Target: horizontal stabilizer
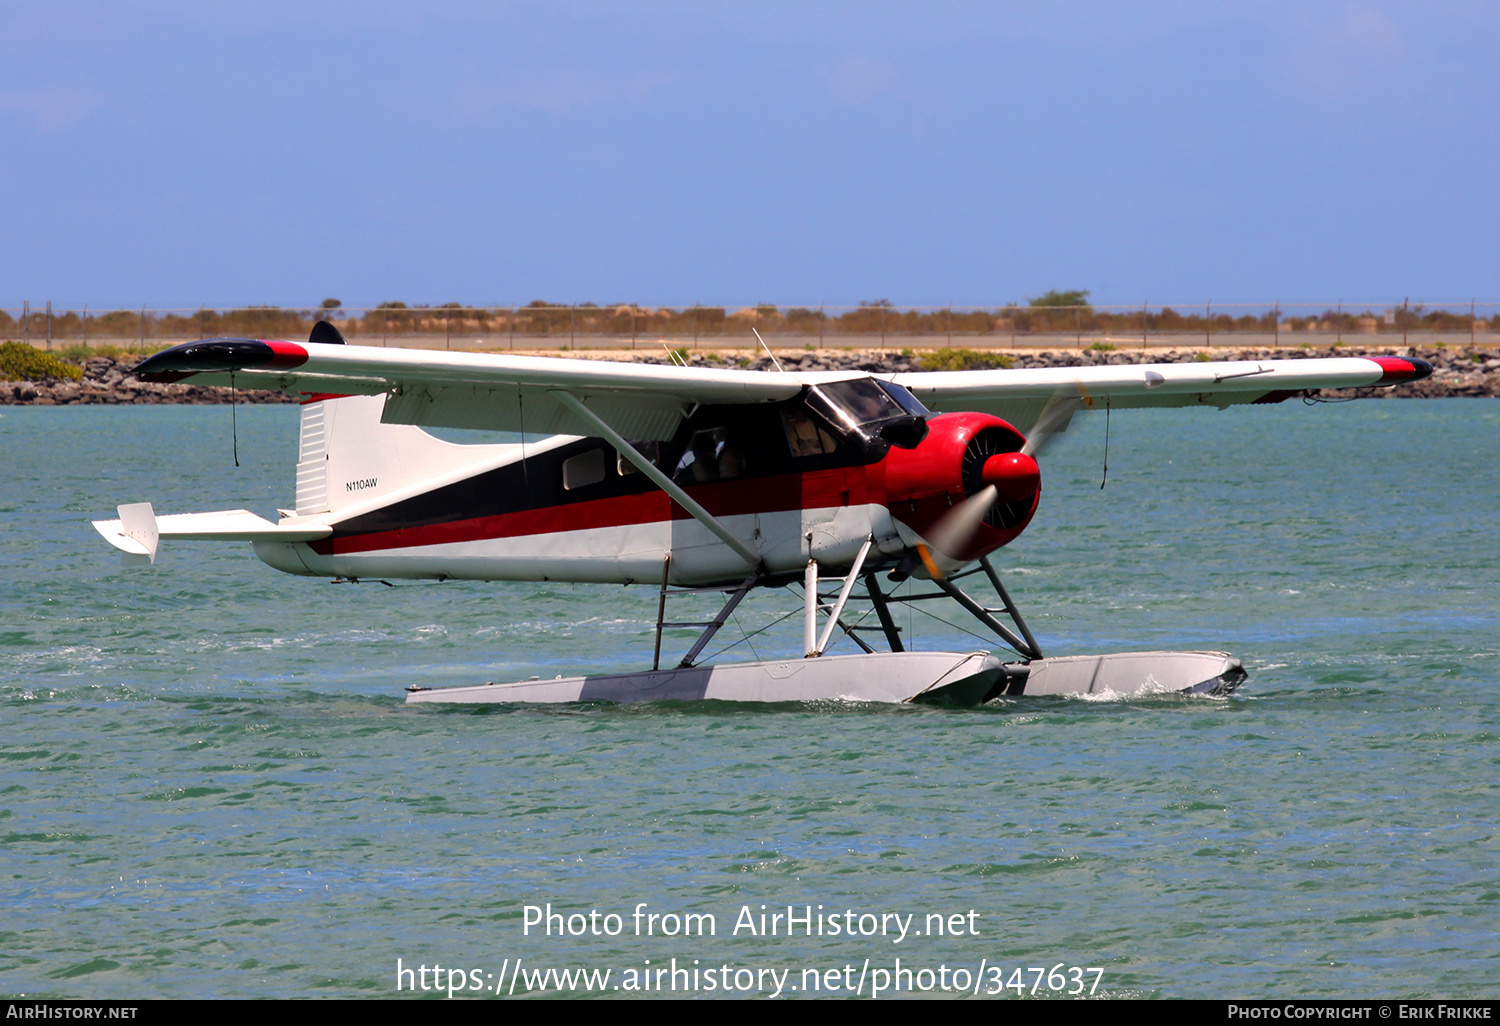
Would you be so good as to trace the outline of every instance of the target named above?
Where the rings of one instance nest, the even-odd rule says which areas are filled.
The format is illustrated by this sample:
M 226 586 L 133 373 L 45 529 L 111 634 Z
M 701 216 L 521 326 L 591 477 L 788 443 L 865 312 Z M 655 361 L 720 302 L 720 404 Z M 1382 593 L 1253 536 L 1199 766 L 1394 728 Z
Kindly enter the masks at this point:
M 216 541 L 269 541 L 302 542 L 326 538 L 333 532 L 330 526 L 318 524 L 281 526 L 244 509 L 156 516 L 150 503 L 119 505 L 120 519 L 93 521 L 93 526 L 103 537 L 123 552 L 123 565 L 144 565 L 153 563 L 160 539 Z

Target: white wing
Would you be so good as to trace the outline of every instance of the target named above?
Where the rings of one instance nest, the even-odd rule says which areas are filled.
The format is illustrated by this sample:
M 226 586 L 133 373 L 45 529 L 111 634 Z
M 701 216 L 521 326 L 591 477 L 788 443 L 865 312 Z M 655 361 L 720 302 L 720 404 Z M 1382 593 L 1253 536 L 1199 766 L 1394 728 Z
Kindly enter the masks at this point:
M 630 439 L 670 440 L 681 420 L 698 404 L 771 402 L 796 396 L 805 384 L 798 376 L 586 360 L 255 340 L 216 339 L 182 345 L 155 355 L 135 370 L 145 380 L 176 381 L 191 377 L 192 383 L 320 394 L 386 394 L 384 423 L 523 431 L 533 434 L 596 434 L 593 427 L 556 399 L 555 392 L 569 392 Z
M 537 434 L 593 434 L 596 430 L 556 394 L 568 392 L 627 438 L 667 440 L 695 405 L 771 402 L 792 398 L 810 383 L 861 376 L 853 372 L 785 373 L 327 344 L 214 338 L 178 346 L 151 357 L 135 371 L 142 378 L 318 394 L 386 394 L 384 423 L 514 430 Z M 932 409 L 990 412 L 1027 431 L 1050 401 L 1076 398 L 1083 408 L 1171 407 L 1277 401 L 1305 390 L 1384 385 L 1428 376 L 1431 366 L 1413 358 L 1381 357 L 1261 361 L 1209 362 L 881 375 L 905 386 Z
M 1076 400 L 1073 407 L 1082 409 L 1205 406 L 1221 408 L 1236 404 L 1277 402 L 1309 390 L 1381 386 L 1428 377 L 1433 369 L 1424 361 L 1415 358 L 1377 357 L 1118 365 L 1009 370 L 914 373 L 889 376 L 935 410 L 965 410 L 992 413 L 1026 433 L 1048 405 L 1061 399 Z

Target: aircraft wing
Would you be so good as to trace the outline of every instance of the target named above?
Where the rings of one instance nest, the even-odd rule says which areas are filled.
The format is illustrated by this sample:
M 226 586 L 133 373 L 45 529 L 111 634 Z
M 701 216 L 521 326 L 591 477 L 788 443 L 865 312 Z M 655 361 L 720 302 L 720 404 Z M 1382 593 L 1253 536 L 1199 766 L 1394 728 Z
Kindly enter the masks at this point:
M 667 440 L 695 405 L 771 402 L 792 398 L 808 385 L 857 376 L 854 372 L 768 372 L 491 354 L 241 339 L 211 339 L 177 346 L 152 356 L 134 371 L 142 379 L 318 394 L 386 394 L 383 423 L 509 430 L 538 434 L 596 434 L 595 426 L 557 393 L 568 393 L 628 439 Z M 880 376 L 904 385 L 933 410 L 967 410 L 994 413 L 1026 432 L 1048 407 L 1066 399 L 1072 408 L 1124 408 L 1276 402 L 1307 390 L 1387 385 L 1429 376 L 1431 365 L 1414 358 L 1376 357 L 1092 366 L 1088 367 L 910 373 Z
M 326 395 L 387 394 L 384 423 L 521 431 L 533 434 L 596 434 L 594 427 L 551 393 L 569 392 L 630 439 L 667 440 L 695 405 L 770 402 L 797 396 L 806 383 L 798 377 L 742 370 L 695 368 L 587 360 L 242 339 L 211 339 L 179 346 L 157 353 L 134 370 L 145 381 L 172 381 Z
M 907 388 L 933 411 L 960 410 L 990 413 L 1000 417 L 1027 434 L 1046 408 L 1064 402 L 1075 409 L 1211 406 L 1222 409 L 1230 405 L 1279 402 L 1310 390 L 1385 386 L 1428 377 L 1433 369 L 1425 360 L 1401 357 L 1353 357 L 1282 360 L 1198 362 L 914 373 L 887 376 Z

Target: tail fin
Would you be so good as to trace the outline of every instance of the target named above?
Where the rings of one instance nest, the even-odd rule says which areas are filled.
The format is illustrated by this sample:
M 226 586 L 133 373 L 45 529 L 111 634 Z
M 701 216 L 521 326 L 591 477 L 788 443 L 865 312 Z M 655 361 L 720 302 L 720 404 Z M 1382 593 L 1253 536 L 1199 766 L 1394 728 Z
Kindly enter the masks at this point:
M 314 399 L 302 404 L 299 445 L 299 458 L 296 469 L 295 512 L 299 517 L 329 510 L 327 483 L 328 479 L 327 419 L 329 407 L 339 399 Z
M 310 573 L 286 545 L 263 548 L 261 543 L 300 543 L 329 537 L 337 513 L 358 506 L 369 508 L 370 499 L 404 491 L 418 492 L 520 458 L 520 445 L 488 444 L 462 445 L 446 442 L 415 426 L 381 423 L 385 395 L 366 396 L 314 396 L 302 405 L 300 447 L 296 478 L 295 519 L 273 523 L 247 510 L 222 510 L 203 513 L 157 515 L 149 502 L 118 506 L 119 519 L 93 522 L 100 534 L 123 553 L 124 565 L 153 564 L 161 539 L 254 541 L 261 559 L 289 573 Z
M 381 423 L 385 395 L 317 397 L 302 405 L 299 459 L 297 464 L 295 510 L 297 517 L 337 512 L 375 497 L 488 463 L 518 447 L 502 445 L 461 445 L 442 441 L 419 427 Z

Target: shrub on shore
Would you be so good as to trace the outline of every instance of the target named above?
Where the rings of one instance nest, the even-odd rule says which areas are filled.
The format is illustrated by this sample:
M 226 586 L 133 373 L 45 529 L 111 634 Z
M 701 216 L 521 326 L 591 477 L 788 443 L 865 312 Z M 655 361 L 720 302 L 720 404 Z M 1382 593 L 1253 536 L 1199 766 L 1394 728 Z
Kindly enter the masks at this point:
M 65 362 L 52 354 L 39 350 L 25 342 L 7 341 L 0 345 L 0 378 L 8 380 L 22 380 L 37 381 L 49 378 L 64 378 L 78 380 L 83 376 L 81 368 Z
M 139 359 L 160 350 L 163 346 L 123 346 L 115 344 L 84 345 L 78 342 L 60 347 L 55 353 L 64 361 L 81 364 L 94 357 L 127 358 Z
M 921 370 L 936 371 L 953 371 L 976 370 L 1012 367 L 1013 359 L 1007 354 L 960 348 L 936 350 L 922 354 L 919 363 Z M 903 357 L 911 351 L 905 350 Z

